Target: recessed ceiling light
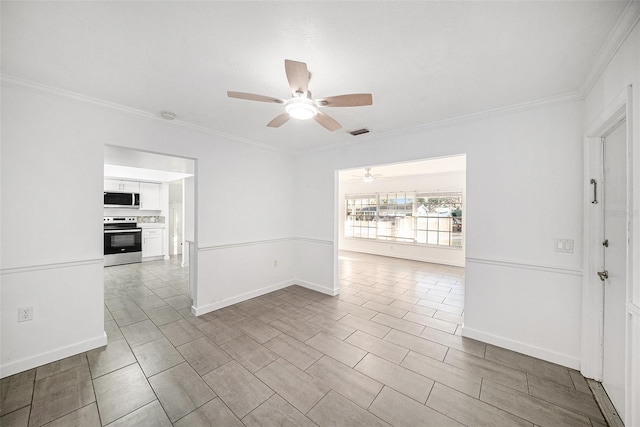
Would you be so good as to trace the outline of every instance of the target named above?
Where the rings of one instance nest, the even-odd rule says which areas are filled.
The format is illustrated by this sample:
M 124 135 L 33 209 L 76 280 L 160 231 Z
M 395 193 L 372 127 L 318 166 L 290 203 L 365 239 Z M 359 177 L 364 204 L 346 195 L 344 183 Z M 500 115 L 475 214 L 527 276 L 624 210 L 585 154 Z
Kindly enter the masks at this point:
M 175 113 L 165 111 L 161 113 L 161 117 L 166 120 L 174 120 L 176 117 Z

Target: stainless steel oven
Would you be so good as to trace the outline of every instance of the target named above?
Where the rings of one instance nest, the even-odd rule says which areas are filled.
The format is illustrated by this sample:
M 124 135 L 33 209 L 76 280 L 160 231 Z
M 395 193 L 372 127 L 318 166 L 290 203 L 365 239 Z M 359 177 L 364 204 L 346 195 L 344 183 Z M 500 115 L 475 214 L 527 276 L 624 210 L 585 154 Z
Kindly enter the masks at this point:
M 104 217 L 104 265 L 109 266 L 141 262 L 142 256 L 142 229 L 137 227 L 136 217 Z

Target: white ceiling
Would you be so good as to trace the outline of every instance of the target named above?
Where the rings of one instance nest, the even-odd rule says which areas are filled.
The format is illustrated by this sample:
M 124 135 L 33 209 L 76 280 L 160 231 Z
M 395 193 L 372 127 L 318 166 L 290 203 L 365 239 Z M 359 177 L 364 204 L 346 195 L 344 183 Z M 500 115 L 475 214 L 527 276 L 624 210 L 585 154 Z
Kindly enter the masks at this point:
M 366 127 L 376 135 L 489 110 L 578 93 L 598 62 L 599 54 L 625 8 L 627 1 L 541 1 L 307 2 L 111 2 L 2 2 L 2 74 L 101 99 L 155 114 L 165 111 L 175 112 L 179 121 L 288 150 L 299 151 L 356 140 L 345 131 Z M 282 111 L 282 106 L 227 98 L 226 90 L 257 93 L 280 98 L 290 97 L 284 70 L 284 58 L 306 62 L 313 75 L 310 88 L 315 97 L 364 92 L 373 92 L 373 106 L 323 109 L 344 126 L 332 134 L 313 121 L 290 121 L 276 130 L 265 125 Z
M 111 178 L 127 179 L 147 182 L 170 182 L 193 176 L 192 174 L 178 173 L 161 170 L 140 168 L 131 167 L 107 164 L 104 164 L 104 178 Z
M 371 175 L 381 175 L 380 178 L 387 178 L 409 176 L 462 172 L 466 171 L 466 155 L 461 155 L 457 156 L 452 156 L 428 159 L 419 161 L 399 163 L 400 164 L 369 165 Z M 357 180 L 366 173 L 365 167 L 356 169 L 342 170 L 339 173 L 339 181 L 343 182 L 348 181 Z
M 113 146 L 104 146 L 104 176 L 108 178 L 119 178 L 145 181 L 170 182 L 195 175 L 195 160 L 177 157 Z
M 113 146 L 104 146 L 104 161 L 105 165 L 114 165 L 124 167 L 162 171 L 191 176 L 195 173 L 195 161 L 191 159 L 165 155 L 126 148 Z

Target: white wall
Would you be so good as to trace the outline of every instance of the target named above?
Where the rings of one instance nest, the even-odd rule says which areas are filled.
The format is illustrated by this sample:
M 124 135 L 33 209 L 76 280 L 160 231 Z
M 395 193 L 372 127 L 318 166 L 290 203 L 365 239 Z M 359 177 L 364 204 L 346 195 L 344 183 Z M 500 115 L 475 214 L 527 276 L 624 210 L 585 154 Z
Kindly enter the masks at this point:
M 190 177 L 182 180 L 182 188 L 184 200 L 183 211 L 183 240 L 185 248 L 183 252 L 182 267 L 190 266 L 191 259 L 194 251 L 196 230 L 195 232 L 195 216 L 196 204 L 195 195 L 196 191 L 195 186 L 195 177 Z M 197 274 L 193 274 L 197 271 L 194 264 L 190 269 L 190 281 L 192 298 L 197 297 L 197 292 L 193 291 Z M 198 305 L 194 301 L 194 306 Z
M 106 343 L 103 328 L 102 224 L 103 148 L 107 144 L 197 159 L 195 242 L 198 265 L 207 267 L 198 272 L 195 310 L 200 312 L 230 303 L 241 296 L 284 285 L 294 277 L 291 203 L 293 186 L 292 158 L 288 155 L 159 120 L 116 110 L 60 95 L 10 86 L 5 82 L 2 89 L 2 266 L 2 325 L 0 375 L 5 376 Z M 34 306 L 34 321 L 17 323 L 17 308 L 25 305 Z M 225 262 L 231 255 L 242 262 Z M 278 268 L 273 267 L 274 256 L 279 262 Z M 260 170 L 260 179 L 255 181 L 255 172 Z
M 640 425 L 640 359 L 640 281 L 637 277 L 640 273 L 640 259 L 637 254 L 640 240 L 640 218 L 638 214 L 638 206 L 640 206 L 640 149 L 640 92 L 640 25 L 636 24 L 633 30 L 601 75 L 585 100 L 585 129 L 595 123 L 620 94 L 624 94 L 628 86 L 632 84 L 631 115 L 627 118 L 632 130 L 632 139 L 630 143 L 632 147 L 632 186 L 631 237 L 631 272 L 628 289 L 628 300 L 626 306 L 627 330 L 627 385 L 626 410 L 624 421 L 626 425 Z M 594 346 L 585 348 L 585 357 L 591 361 L 600 350 Z M 590 337 L 585 335 L 585 342 L 592 343 Z M 585 324 L 589 313 L 585 313 Z M 593 276 L 589 267 L 590 275 L 586 279 Z M 586 280 L 587 287 L 590 281 Z
M 466 230 L 466 271 L 467 289 L 464 334 L 573 367 L 578 367 L 580 359 L 580 324 L 582 216 L 582 102 L 574 102 L 542 106 L 524 111 L 439 127 L 419 129 L 384 138 L 364 138 L 360 142 L 337 148 L 315 151 L 298 156 L 296 164 L 296 211 L 306 213 L 295 218 L 295 237 L 311 242 L 296 255 L 303 260 L 322 253 L 322 258 L 314 258 L 315 269 L 303 269 L 297 264 L 299 279 L 330 289 L 337 289 L 332 273 L 335 261 L 335 251 L 315 251 L 308 246 L 326 246 L 337 240 L 338 194 L 335 178 L 335 170 L 461 154 L 467 155 L 465 224 Z M 554 238 L 574 239 L 576 251 L 570 254 L 554 252 Z M 554 320 L 553 327 L 536 322 L 541 316 Z M 540 271 L 550 283 L 541 288 Z M 482 303 L 487 299 L 493 301 L 491 305 Z
M 91 111 L 72 103 L 58 109 L 59 101 L 2 87 L 2 96 L 2 255 L 2 300 L 0 375 L 4 376 L 104 344 L 102 259 L 103 255 L 102 216 L 102 179 L 103 148 L 95 139 L 102 132 Z M 29 322 L 17 323 L 17 308 L 26 306 L 33 307 L 34 319 Z M 71 126 L 70 121 L 79 125 Z
M 338 210 L 339 216 L 338 227 L 339 249 L 414 260 L 458 266 L 464 266 L 465 258 L 464 248 L 452 247 L 421 246 L 403 243 L 344 237 L 345 207 L 345 194 L 363 194 L 367 193 L 404 191 L 409 192 L 439 192 L 448 191 L 463 192 L 463 200 L 464 202 L 465 172 L 452 172 L 450 173 L 434 173 L 411 176 L 389 177 L 369 183 L 363 182 L 357 179 L 344 181 L 340 183 L 338 199 Z M 463 222 L 465 208 L 463 203 Z M 463 226 L 463 231 L 467 228 Z
M 161 183 L 160 194 L 160 202 L 162 207 L 161 214 L 165 220 L 164 224 L 163 237 L 163 252 L 165 260 L 170 258 L 169 247 L 169 217 L 170 213 L 169 206 L 169 184 L 165 182 L 166 183 Z
M 196 202 L 194 197 L 196 192 L 195 185 L 195 177 L 190 177 L 182 180 L 183 185 L 182 189 L 184 205 L 183 233 L 185 240 L 191 241 L 195 241 L 195 218 Z
M 164 216 L 164 211 L 158 210 L 146 210 L 123 208 L 107 208 L 103 209 L 103 216 L 135 216 L 133 217 L 142 216 L 156 216 L 160 215 Z
M 261 241 L 245 242 L 236 244 L 216 245 L 200 249 L 200 255 L 198 261 L 198 304 L 194 314 L 199 315 L 279 289 L 294 284 L 294 265 L 293 240 L 289 238 Z M 215 288 L 202 290 L 202 279 L 215 281 Z
M 173 255 L 173 253 L 182 254 L 183 244 L 184 211 L 183 206 L 183 196 L 182 192 L 183 186 L 183 179 L 169 182 L 169 215 L 168 222 L 169 250 L 170 255 Z M 177 229 L 177 243 L 174 249 L 174 243 L 172 238 L 175 219 L 172 216 L 172 209 L 177 209 L 177 219 L 179 225 Z
M 336 272 L 327 266 L 334 266 L 333 261 L 337 255 L 337 247 L 334 243 L 334 239 L 324 239 L 296 237 L 294 247 L 295 275 L 295 283 L 308 288 L 330 295 L 338 295 L 339 291 L 338 283 L 334 275 Z

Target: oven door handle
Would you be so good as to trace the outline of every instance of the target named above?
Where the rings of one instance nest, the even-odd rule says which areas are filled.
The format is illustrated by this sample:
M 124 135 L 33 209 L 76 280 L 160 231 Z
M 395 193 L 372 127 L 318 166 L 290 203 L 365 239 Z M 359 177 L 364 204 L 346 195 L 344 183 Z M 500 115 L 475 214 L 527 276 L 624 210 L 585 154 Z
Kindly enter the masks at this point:
M 104 230 L 104 233 L 120 233 L 137 232 L 141 232 L 142 230 L 141 228 L 137 228 L 137 229 L 118 230 Z

